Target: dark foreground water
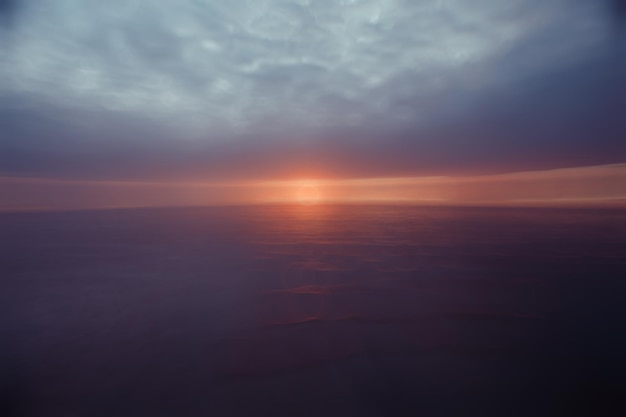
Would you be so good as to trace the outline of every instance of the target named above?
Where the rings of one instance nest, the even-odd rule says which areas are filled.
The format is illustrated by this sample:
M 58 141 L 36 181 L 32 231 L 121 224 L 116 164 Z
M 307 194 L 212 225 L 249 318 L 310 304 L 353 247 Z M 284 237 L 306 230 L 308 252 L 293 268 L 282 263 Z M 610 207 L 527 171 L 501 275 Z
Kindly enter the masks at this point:
M 277 206 L 234 208 L 139 209 L 83 212 L 1 214 L 2 278 L 0 285 L 0 415 L 7 416 L 454 416 L 626 415 L 626 212 L 611 210 L 499 209 L 350 206 Z

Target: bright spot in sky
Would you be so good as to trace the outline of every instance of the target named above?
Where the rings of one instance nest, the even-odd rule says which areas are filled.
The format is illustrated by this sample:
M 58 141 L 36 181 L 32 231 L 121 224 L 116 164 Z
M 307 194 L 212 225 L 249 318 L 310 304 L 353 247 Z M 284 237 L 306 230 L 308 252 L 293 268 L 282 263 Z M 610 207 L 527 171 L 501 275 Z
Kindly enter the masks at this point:
M 319 203 L 321 199 L 321 195 L 318 187 L 314 184 L 308 183 L 303 184 L 298 184 L 297 189 L 296 196 L 296 200 L 301 204 L 314 204 Z

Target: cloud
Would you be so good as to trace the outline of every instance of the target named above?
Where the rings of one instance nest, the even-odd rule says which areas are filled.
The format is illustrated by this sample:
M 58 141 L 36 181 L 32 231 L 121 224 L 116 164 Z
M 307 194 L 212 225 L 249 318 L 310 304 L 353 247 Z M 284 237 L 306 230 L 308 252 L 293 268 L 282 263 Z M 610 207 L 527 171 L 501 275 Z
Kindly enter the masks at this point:
M 60 0 L 52 2 L 26 0 L 9 2 L 13 24 L 1 31 L 0 100 L 0 175 L 105 179 L 182 179 L 304 176 L 319 175 L 346 177 L 479 173 L 623 162 L 625 124 L 620 112 L 625 84 L 620 42 L 615 42 L 611 3 L 587 0 L 475 0 L 414 1 L 410 0 L 248 0 L 110 1 Z
M 462 0 L 430 1 L 387 0 L 298 1 L 274 0 L 193 1 L 189 0 L 156 2 L 117 0 L 96 3 L 84 0 L 42 2 L 25 0 L 18 27 L 14 29 L 0 83 L 2 91 L 28 96 L 33 100 L 69 109 L 130 115 L 150 122 L 192 129 L 215 136 L 299 132 L 305 134 L 371 124 L 389 126 L 427 124 L 448 101 L 462 100 L 465 95 L 519 81 L 534 74 L 575 62 L 593 53 L 605 36 L 600 8 L 589 2 L 559 0 L 554 2 L 483 0 L 471 4 Z M 504 59 L 518 63 L 504 72 L 500 68 Z M 530 43 L 533 50 L 522 50 Z
M 14 15 L 17 11 L 17 0 L 0 0 L 0 22 L 4 23 L 6 22 L 10 22 Z

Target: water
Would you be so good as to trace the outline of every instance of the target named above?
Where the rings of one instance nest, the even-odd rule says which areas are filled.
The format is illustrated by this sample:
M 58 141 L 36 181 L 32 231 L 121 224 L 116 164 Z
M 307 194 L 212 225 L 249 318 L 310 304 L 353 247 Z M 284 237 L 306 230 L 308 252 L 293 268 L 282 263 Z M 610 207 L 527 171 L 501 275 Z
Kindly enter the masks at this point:
M 3 213 L 0 218 L 3 235 L 0 336 L 0 399 L 4 415 L 17 416 L 454 416 L 601 415 L 622 406 L 626 369 L 626 213 L 617 210 L 442 208 L 395 206 L 301 206 L 288 206 L 121 210 L 55 213 Z

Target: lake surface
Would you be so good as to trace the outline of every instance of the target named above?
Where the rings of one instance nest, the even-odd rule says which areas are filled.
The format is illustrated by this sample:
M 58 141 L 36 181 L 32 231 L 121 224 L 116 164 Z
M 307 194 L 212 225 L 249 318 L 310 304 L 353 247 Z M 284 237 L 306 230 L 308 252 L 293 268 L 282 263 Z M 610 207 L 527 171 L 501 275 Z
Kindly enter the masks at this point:
M 1 213 L 2 279 L 0 286 L 0 398 L 3 416 L 455 416 L 622 415 L 626 385 L 626 212 L 620 210 L 476 208 L 439 208 L 400 206 L 303 205 L 295 206 L 135 209 L 54 213 Z

